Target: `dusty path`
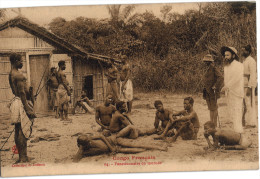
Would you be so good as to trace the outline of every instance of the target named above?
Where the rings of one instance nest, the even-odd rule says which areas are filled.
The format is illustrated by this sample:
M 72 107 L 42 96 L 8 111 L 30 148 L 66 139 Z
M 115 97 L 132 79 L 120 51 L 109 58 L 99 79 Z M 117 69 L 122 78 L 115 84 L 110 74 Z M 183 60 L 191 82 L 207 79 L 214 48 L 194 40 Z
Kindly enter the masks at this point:
M 95 133 L 99 127 L 95 122 L 94 115 L 88 114 L 78 114 L 69 117 L 73 119 L 73 123 L 65 123 L 51 116 L 49 117 L 37 118 L 33 130 L 33 136 L 28 143 L 28 155 L 34 158 L 33 163 L 45 163 L 64 164 L 71 163 L 71 159 L 78 149 L 76 141 L 77 137 L 72 135 L 79 133 Z M 139 157 L 148 156 L 153 156 L 157 157 L 155 161 L 166 162 L 173 161 L 182 163 L 200 160 L 219 161 L 223 162 L 228 161 L 232 161 L 258 163 L 258 135 L 257 128 L 245 129 L 246 134 L 249 136 L 253 143 L 253 145 L 248 149 L 244 151 L 226 151 L 220 150 L 212 152 L 207 152 L 202 149 L 207 144 L 203 136 L 203 124 L 209 120 L 209 113 L 207 109 L 206 103 L 200 96 L 193 96 L 195 100 L 194 108 L 199 117 L 201 127 L 199 132 L 197 141 L 183 141 L 180 137 L 172 146 L 168 148 L 168 152 L 154 151 L 148 151 L 134 155 Z M 153 127 L 155 112 L 153 105 L 154 100 L 159 99 L 163 102 L 165 107 L 170 109 L 177 110 L 183 110 L 183 99 L 188 95 L 180 95 L 153 93 L 139 93 L 135 95 L 136 99 L 133 104 L 133 110 L 130 116 L 135 125 L 141 128 L 149 128 Z M 2 166 L 10 166 L 18 159 L 18 155 L 16 154 L 12 157 L 12 147 L 14 144 L 14 137 L 13 134 L 4 148 L 6 151 L 1 152 Z M 229 122 L 226 113 L 224 98 L 219 99 L 219 112 L 222 129 L 231 127 L 231 123 Z M 0 143 L 2 146 L 3 143 L 9 135 L 13 128 L 8 120 L 1 120 L 0 133 Z M 85 163 L 94 162 L 103 164 L 112 160 L 113 156 L 111 155 L 102 155 L 98 156 L 87 157 L 81 160 L 80 163 Z M 162 141 L 154 141 L 152 136 L 137 139 L 145 143 L 157 145 L 163 145 L 166 143 Z M 36 140 L 48 134 L 52 135 L 47 137 L 48 141 Z M 117 154 L 116 157 L 130 157 L 133 155 Z

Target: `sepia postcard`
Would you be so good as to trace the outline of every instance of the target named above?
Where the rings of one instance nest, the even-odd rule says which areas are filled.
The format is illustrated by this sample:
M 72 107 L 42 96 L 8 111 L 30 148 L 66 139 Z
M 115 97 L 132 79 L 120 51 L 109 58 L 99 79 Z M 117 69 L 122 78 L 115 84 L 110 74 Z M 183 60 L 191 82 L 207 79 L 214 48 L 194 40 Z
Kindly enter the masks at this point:
M 259 170 L 258 102 L 256 1 L 232 1 L 210 2 L 178 2 L 156 3 L 81 5 L 0 8 L 0 165 L 2 177 L 87 174 L 132 173 L 194 171 Z

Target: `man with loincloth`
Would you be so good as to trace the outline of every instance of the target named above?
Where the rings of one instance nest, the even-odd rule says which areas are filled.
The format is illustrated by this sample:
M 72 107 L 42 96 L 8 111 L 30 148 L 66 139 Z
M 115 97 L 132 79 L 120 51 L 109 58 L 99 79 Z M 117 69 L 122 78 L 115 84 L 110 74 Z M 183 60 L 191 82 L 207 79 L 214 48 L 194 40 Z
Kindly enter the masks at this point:
M 70 98 L 69 96 L 70 96 L 72 91 L 70 87 L 69 88 L 69 83 L 66 78 L 64 71 L 66 68 L 66 66 L 65 61 L 61 60 L 58 63 L 59 68 L 58 72 L 57 77 L 59 83 L 58 90 L 59 108 L 60 112 L 61 120 L 65 120 L 69 121 L 70 120 L 68 117 L 68 110 Z
M 204 135 L 206 140 L 209 146 L 203 149 L 210 150 L 215 150 L 218 148 L 222 147 L 226 150 L 244 150 L 252 145 L 252 142 L 251 142 L 247 139 L 240 133 L 234 132 L 236 131 L 226 130 L 216 129 L 214 123 L 211 121 L 209 121 L 204 124 Z M 209 137 L 210 136 L 212 136 L 213 140 L 213 144 L 210 142 Z
M 171 128 L 175 128 L 177 132 L 176 132 L 174 136 L 167 141 L 170 142 L 174 142 L 177 140 L 178 136 L 181 136 L 183 140 L 195 140 L 197 139 L 197 135 L 200 126 L 197 114 L 194 110 L 193 107 L 194 101 L 192 97 L 186 97 L 184 100 L 184 110 L 177 112 L 173 113 L 173 120 L 170 120 L 170 122 L 168 122 L 166 127 L 160 137 L 161 138 L 165 138 L 166 134 Z M 178 119 L 177 116 L 180 116 Z
M 244 117 L 243 121 L 246 126 L 249 127 L 256 127 L 257 123 L 256 111 L 255 100 L 255 89 L 257 85 L 257 72 L 256 68 L 257 68 L 256 62 L 254 58 L 252 58 L 251 54 L 252 50 L 251 45 L 247 45 L 242 48 L 242 55 L 244 58 L 243 64 L 244 66 L 244 100 L 245 108 L 243 117 Z
M 118 78 L 118 70 L 114 64 L 113 63 L 113 62 L 108 64 L 108 68 L 107 73 L 104 74 L 106 75 L 108 80 L 107 89 L 107 94 L 112 94 L 115 101 L 116 103 L 119 99 L 119 94 L 117 93 L 119 93 L 117 80 Z
M 125 137 L 123 134 L 119 137 L 118 138 L 117 134 L 113 134 L 112 136 L 106 137 L 102 135 L 100 136 L 91 136 L 83 135 L 78 137 L 77 142 L 79 149 L 77 153 L 73 158 L 73 162 L 77 162 L 85 156 L 92 156 L 111 152 L 112 153 L 127 153 L 125 154 L 134 153 L 138 153 L 143 152 L 147 150 L 156 150 L 167 151 L 167 147 L 162 146 L 158 146 L 151 144 L 143 144 L 143 142 L 139 142 L 134 139 L 124 138 Z
M 123 65 L 120 74 L 120 100 L 127 102 L 127 112 L 129 112 L 130 113 L 132 109 L 133 91 L 133 87 L 131 77 L 131 69 L 129 63 L 128 63 L 125 55 L 122 55 L 121 60 Z
M 233 128 L 235 132 L 239 133 L 243 133 L 242 118 L 243 103 L 244 93 L 244 68 L 243 64 L 238 61 L 239 58 L 237 54 L 237 50 L 233 47 L 225 47 L 225 46 L 221 48 L 221 53 L 223 56 L 225 61 L 224 66 L 224 86 L 221 91 L 224 91 L 226 95 L 228 113 L 227 113 L 233 123 Z
M 205 99 L 207 103 L 208 108 L 210 112 L 210 120 L 214 122 L 215 126 L 217 126 L 218 108 L 217 101 L 220 97 L 220 91 L 223 86 L 223 76 L 214 64 L 214 61 L 212 55 L 208 54 L 203 59 L 203 61 L 207 68 L 207 70 L 203 78 L 204 84 L 203 95 L 203 99 Z
M 30 104 L 28 100 L 30 100 L 34 101 L 32 92 L 30 93 L 28 87 L 26 83 L 26 79 L 23 75 L 19 70 L 23 67 L 23 64 L 21 55 L 17 54 L 11 54 L 10 57 L 11 67 L 11 71 L 9 75 L 9 82 L 12 92 L 15 96 L 12 100 L 10 106 L 12 124 L 16 125 L 15 126 L 15 143 L 18 150 L 19 155 L 19 159 L 16 163 L 24 162 L 28 162 L 29 160 L 27 154 L 27 141 L 31 134 L 31 128 L 30 128 L 33 122 L 36 117 L 36 115 L 33 110 L 33 106 L 31 105 Z
M 112 118 L 113 113 L 115 113 L 116 109 L 116 107 L 115 106 L 111 104 L 113 100 L 112 98 L 113 98 L 111 94 L 109 94 L 106 98 L 105 102 L 104 103 L 96 107 L 95 119 L 98 125 L 99 124 L 101 127 L 101 131 L 105 130 L 109 130 L 109 126 Z
M 160 139 L 162 138 L 162 134 L 164 131 L 167 125 L 170 121 L 173 121 L 172 114 L 173 113 L 169 110 L 163 107 L 163 103 L 159 100 L 156 100 L 154 103 L 154 105 L 156 109 L 155 120 L 154 125 L 154 129 L 150 130 L 149 134 L 156 134 L 160 135 L 154 138 L 155 139 Z M 167 131 L 167 135 L 163 135 L 163 139 L 166 136 L 172 136 L 174 133 L 172 126 L 171 128 L 170 126 L 169 131 Z M 159 126 L 159 125 L 161 121 L 161 126 Z
M 54 67 L 52 67 L 50 71 L 51 73 L 48 79 L 47 84 L 50 97 L 50 105 L 55 112 L 56 113 L 55 118 L 58 118 L 59 117 L 58 100 L 58 95 L 57 93 L 59 84 L 57 78 L 57 73 L 58 73 L 56 68 Z
M 87 112 L 91 113 L 94 111 L 92 111 L 94 107 L 93 106 L 93 105 L 87 96 L 85 91 L 84 90 L 80 93 L 82 93 L 81 98 L 78 100 L 76 102 L 72 111 L 72 114 L 75 114 L 76 108 L 77 106 L 81 107 L 85 110 L 86 114 Z M 87 106 L 83 103 L 85 102 L 87 105 Z

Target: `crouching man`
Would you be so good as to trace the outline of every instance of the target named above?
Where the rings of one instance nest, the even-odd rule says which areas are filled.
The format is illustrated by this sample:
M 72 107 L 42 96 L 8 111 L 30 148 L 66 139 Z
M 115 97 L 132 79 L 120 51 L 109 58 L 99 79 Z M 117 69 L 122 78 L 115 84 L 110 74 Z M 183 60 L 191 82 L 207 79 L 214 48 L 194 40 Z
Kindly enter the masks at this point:
M 226 130 L 216 129 L 214 123 L 211 121 L 209 121 L 204 124 L 204 135 L 208 144 L 208 147 L 204 148 L 206 150 L 215 150 L 218 148 L 222 147 L 226 150 L 244 150 L 252 145 L 251 141 L 245 138 L 245 136 L 240 133 L 234 132 L 236 131 Z M 210 136 L 212 136 L 213 140 L 213 144 L 210 142 L 209 137 Z
M 183 140 L 196 140 L 199 129 L 200 126 L 199 121 L 197 114 L 194 110 L 193 107 L 194 101 L 192 97 L 186 97 L 184 100 L 184 110 L 177 112 L 173 113 L 172 116 L 173 119 L 168 122 L 166 127 L 161 135 L 154 139 L 165 139 L 167 132 L 172 128 L 176 129 L 175 135 L 167 140 L 167 142 L 175 142 L 179 136 L 181 136 Z

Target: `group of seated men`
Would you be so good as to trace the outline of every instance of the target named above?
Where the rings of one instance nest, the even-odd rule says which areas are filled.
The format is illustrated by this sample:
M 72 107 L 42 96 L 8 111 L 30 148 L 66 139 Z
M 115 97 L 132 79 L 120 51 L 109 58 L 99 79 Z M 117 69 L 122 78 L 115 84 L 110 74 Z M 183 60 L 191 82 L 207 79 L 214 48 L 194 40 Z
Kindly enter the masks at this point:
M 75 162 L 79 161 L 83 156 L 97 155 L 110 152 L 115 153 L 138 153 L 147 150 L 156 150 L 167 151 L 167 146 L 159 146 L 140 143 L 135 140 L 140 136 L 156 134 L 155 140 L 165 139 L 169 143 L 175 142 L 179 135 L 184 140 L 196 140 L 200 125 L 197 114 L 193 108 L 194 101 L 192 97 L 186 97 L 184 100 L 184 110 L 177 112 L 173 112 L 163 107 L 163 103 L 159 100 L 154 101 L 154 106 L 156 109 L 154 128 L 141 130 L 136 127 L 131 120 L 125 113 L 127 110 L 126 102 L 119 101 L 115 104 L 113 104 L 113 99 L 112 95 L 108 95 L 104 103 L 96 108 L 95 121 L 101 126 L 100 135 L 96 136 L 83 135 L 78 137 L 77 141 L 79 149 L 74 159 Z M 204 124 L 204 135 L 209 146 L 203 149 L 208 150 L 214 150 L 222 146 L 226 149 L 233 149 L 242 150 L 251 145 L 251 142 L 245 139 L 239 134 L 235 132 L 226 130 L 217 130 L 213 122 L 209 121 Z M 208 137 L 212 135 L 213 141 L 212 145 Z

